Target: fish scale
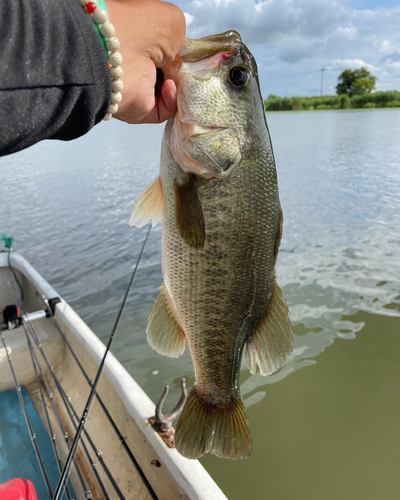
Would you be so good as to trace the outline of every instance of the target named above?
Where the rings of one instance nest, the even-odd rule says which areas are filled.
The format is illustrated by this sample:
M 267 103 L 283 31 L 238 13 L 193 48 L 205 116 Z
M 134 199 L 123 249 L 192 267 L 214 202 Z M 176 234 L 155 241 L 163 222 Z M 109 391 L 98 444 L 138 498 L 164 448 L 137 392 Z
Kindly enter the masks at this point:
M 206 237 L 204 249 L 198 250 L 183 244 L 175 223 L 175 210 L 173 192 L 173 184 L 181 169 L 165 146 L 162 162 L 165 166 L 161 173 L 165 201 L 163 227 L 163 276 L 169 296 L 178 315 L 178 321 L 187 336 L 196 371 L 196 388 L 213 404 L 223 404 L 238 397 L 238 376 L 240 368 L 240 359 L 245 339 L 249 336 L 265 315 L 272 286 L 274 263 L 274 248 L 278 222 L 279 208 L 275 167 L 251 156 L 238 167 L 231 175 L 210 188 L 205 184 L 198 190 L 204 212 Z M 258 212 L 257 218 L 252 221 L 250 216 Z M 272 198 L 276 203 L 265 203 Z
M 141 194 L 132 212 L 131 222 L 140 226 L 151 219 L 154 224 L 162 219 L 162 267 L 164 284 L 149 317 L 147 336 L 150 346 L 161 354 L 173 357 L 181 356 L 188 342 L 195 369 L 195 381 L 177 425 L 175 440 L 177 451 L 189 458 L 198 458 L 208 452 L 224 458 L 249 458 L 252 447 L 247 415 L 240 393 L 239 376 L 242 355 L 244 348 L 250 372 L 255 373 L 258 366 L 261 376 L 273 373 L 282 365 L 292 349 L 292 333 L 287 307 L 276 281 L 275 266 L 282 230 L 282 218 L 274 156 L 266 122 L 254 58 L 235 31 L 197 40 L 189 40 L 184 51 L 189 62 L 174 62 L 166 76 L 173 78 L 177 85 L 178 114 L 167 123 L 162 146 L 160 176 Z

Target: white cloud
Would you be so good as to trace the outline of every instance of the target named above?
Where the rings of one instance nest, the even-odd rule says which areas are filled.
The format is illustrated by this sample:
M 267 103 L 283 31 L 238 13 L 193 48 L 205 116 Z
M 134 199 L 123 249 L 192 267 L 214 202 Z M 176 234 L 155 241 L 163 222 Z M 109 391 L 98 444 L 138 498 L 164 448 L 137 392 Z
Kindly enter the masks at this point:
M 258 44 L 270 42 L 289 35 L 322 36 L 326 31 L 335 29 L 338 22 L 350 21 L 350 14 L 343 6 L 344 0 L 339 1 L 325 0 L 303 0 L 299 3 L 295 0 L 266 0 L 256 2 L 252 0 L 194 0 L 190 5 L 186 4 L 185 8 L 195 16 L 196 20 L 192 24 L 189 35 L 198 37 L 231 29 L 237 29 L 246 41 Z
M 194 16 L 187 12 L 184 12 L 185 19 L 186 21 L 186 25 L 187 27 L 191 25 L 194 19 Z
M 364 60 L 356 59 L 337 59 L 332 62 L 331 67 L 331 68 L 340 70 L 348 68 L 352 69 L 361 68 L 363 67 L 370 71 L 374 71 L 378 69 L 378 68 L 373 65 L 363 61 Z
M 400 62 L 393 62 L 395 63 L 391 63 L 386 66 L 388 73 L 394 73 L 398 75 L 400 78 Z
M 400 7 L 355 10 L 351 6 L 351 0 L 176 0 L 186 14 L 189 37 L 195 38 L 234 29 L 241 33 L 243 40 L 254 54 L 259 65 L 260 80 L 264 94 L 293 95 L 319 94 L 321 74 L 318 70 L 323 66 L 331 69 L 324 74 L 324 93 L 334 93 L 338 74 L 347 67 L 352 68 L 366 67 L 378 77 L 377 89 L 399 88 L 400 42 Z
M 337 37 L 339 38 L 343 38 L 347 40 L 353 40 L 357 38 L 358 34 L 358 30 L 353 26 L 349 26 L 343 27 L 344 26 L 339 26 L 333 31 L 332 35 Z
M 389 40 L 387 39 L 385 39 L 377 44 L 378 48 L 378 49 L 381 53 L 388 54 L 395 52 L 395 51 L 399 49 Z

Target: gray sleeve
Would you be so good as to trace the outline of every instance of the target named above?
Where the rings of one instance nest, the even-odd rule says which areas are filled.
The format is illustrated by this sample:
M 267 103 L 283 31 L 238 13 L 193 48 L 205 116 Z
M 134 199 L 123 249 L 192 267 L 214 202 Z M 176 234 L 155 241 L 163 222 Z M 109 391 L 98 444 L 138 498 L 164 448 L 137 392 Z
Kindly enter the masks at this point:
M 0 66 L 0 155 L 6 155 L 28 147 L 44 139 L 72 140 L 86 133 L 105 116 L 110 102 L 111 90 L 110 76 L 105 51 L 89 17 L 75 0 L 0 0 Z

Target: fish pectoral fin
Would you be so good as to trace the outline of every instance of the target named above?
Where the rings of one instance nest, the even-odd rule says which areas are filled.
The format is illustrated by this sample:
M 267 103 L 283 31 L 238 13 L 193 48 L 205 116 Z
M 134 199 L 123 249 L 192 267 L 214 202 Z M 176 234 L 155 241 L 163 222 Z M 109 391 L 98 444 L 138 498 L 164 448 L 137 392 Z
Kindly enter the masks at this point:
M 158 353 L 169 357 L 176 358 L 182 355 L 185 349 L 185 334 L 175 319 L 174 315 L 169 305 L 164 286 L 161 286 L 161 292 L 157 298 L 150 313 L 146 332 L 149 345 Z
M 293 351 L 293 334 L 289 317 L 289 310 L 275 277 L 274 286 L 267 312 L 257 328 L 246 341 L 246 358 L 249 370 L 254 375 L 258 365 L 261 375 L 270 375 L 283 365 L 287 357 Z
M 203 210 L 195 181 L 193 175 L 189 174 L 185 178 L 183 183 L 175 181 L 174 185 L 175 207 L 175 214 L 176 226 L 183 240 L 190 246 L 199 249 L 204 248 L 205 236 L 205 226 Z
M 160 178 L 158 177 L 142 191 L 132 210 L 129 221 L 130 226 L 135 225 L 138 227 L 142 227 L 151 220 L 153 227 L 163 220 L 163 191 Z

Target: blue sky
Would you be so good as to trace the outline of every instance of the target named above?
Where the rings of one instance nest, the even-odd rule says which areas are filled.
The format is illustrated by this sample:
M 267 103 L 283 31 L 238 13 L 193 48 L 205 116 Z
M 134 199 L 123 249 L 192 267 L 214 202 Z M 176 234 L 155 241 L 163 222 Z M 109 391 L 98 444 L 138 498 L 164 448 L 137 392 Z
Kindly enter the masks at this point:
M 187 36 L 195 38 L 236 28 L 258 61 L 262 89 L 265 96 L 271 93 L 279 95 L 314 95 L 320 93 L 321 67 L 328 68 L 324 75 L 324 94 L 334 94 L 338 76 L 343 69 L 365 66 L 378 77 L 377 90 L 400 89 L 400 0 L 206 0 L 175 0 L 176 4 L 185 12 L 187 21 Z
M 351 6 L 356 9 L 375 9 L 379 7 L 384 8 L 388 8 L 395 7 L 399 5 L 399 1 L 397 0 L 383 0 L 379 1 L 375 0 L 354 0 L 351 2 Z

